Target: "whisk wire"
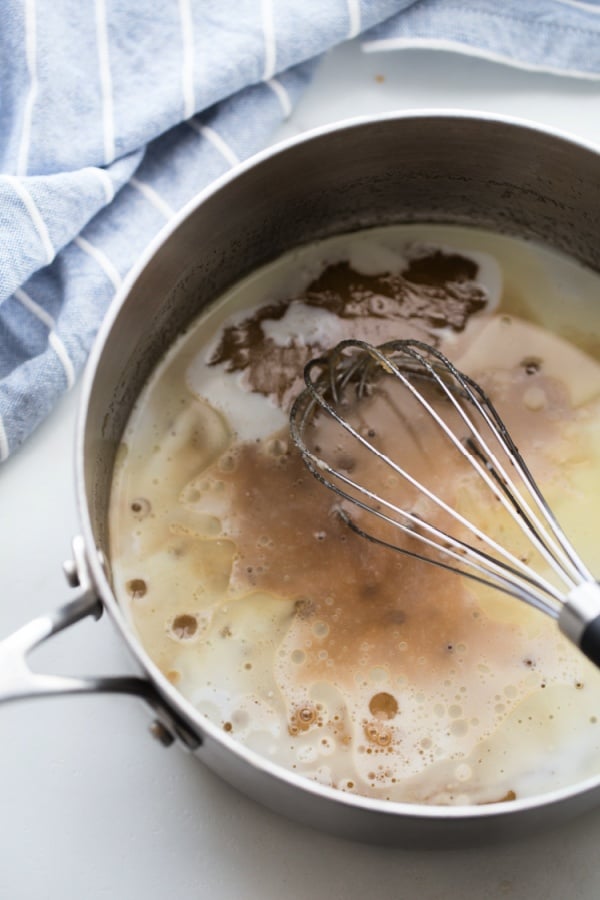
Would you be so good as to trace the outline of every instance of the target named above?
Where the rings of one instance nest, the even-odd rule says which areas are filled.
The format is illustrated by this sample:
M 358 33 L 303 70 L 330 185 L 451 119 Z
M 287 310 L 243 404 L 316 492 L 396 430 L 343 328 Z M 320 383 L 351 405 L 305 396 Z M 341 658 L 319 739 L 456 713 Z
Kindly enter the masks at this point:
M 469 571 L 390 543 L 361 529 L 345 511 L 342 516 L 354 530 L 373 541 L 462 574 L 523 599 L 554 617 L 558 615 L 563 595 L 546 579 L 480 529 L 366 438 L 338 411 L 348 385 L 355 381 L 357 397 L 370 392 L 373 367 L 394 375 L 433 419 L 463 458 L 472 466 L 512 518 L 528 536 L 551 567 L 570 589 L 584 579 L 593 579 L 561 531 L 497 412 L 479 386 L 461 373 L 438 351 L 419 341 L 395 341 L 375 348 L 361 341 L 349 340 L 338 345 L 330 355 L 311 361 L 305 368 L 306 391 L 295 402 L 290 418 L 291 433 L 312 473 L 340 496 L 449 558 L 470 567 Z M 365 448 L 471 533 L 500 559 L 453 536 L 408 510 L 401 508 L 333 467 L 306 446 L 303 435 L 318 409 L 323 410 Z M 459 438 L 413 383 L 415 377 L 434 383 L 450 403 L 471 435 L 464 441 Z M 473 410 L 479 414 L 527 488 L 530 499 L 538 509 L 538 514 L 509 476 L 505 468 L 469 414 Z M 349 358 L 347 350 L 352 350 L 356 355 Z M 340 488 L 343 483 L 353 492 Z
M 520 565 L 516 568 L 505 562 L 496 560 L 490 555 L 464 542 L 411 512 L 400 507 L 332 467 L 304 446 L 303 453 L 305 462 L 314 476 L 344 499 L 386 523 L 398 528 L 408 536 L 416 539 L 444 555 L 472 568 L 477 574 L 461 569 L 459 573 L 492 587 L 499 587 L 516 597 L 523 599 L 555 618 L 558 614 L 557 604 L 562 596 L 549 582 L 520 563 L 519 559 L 505 553 Z M 454 510 L 357 432 L 350 423 L 340 417 L 340 424 L 366 447 L 440 507 L 452 514 Z M 345 511 L 339 513 L 353 530 L 374 542 L 447 569 L 458 570 L 441 561 L 389 543 L 361 529 Z M 480 531 L 484 542 L 499 550 L 503 549 Z M 293 436 L 298 425 L 298 409 L 291 418 Z M 329 412 L 329 405 L 324 398 L 313 400 Z M 456 518 L 472 530 L 474 526 L 467 520 L 455 513 Z M 352 489 L 353 493 L 343 490 L 340 486 L 340 482 Z M 387 515 L 380 507 L 386 508 L 398 518 Z M 338 420 L 337 412 L 333 408 L 331 414 Z M 325 479 L 324 472 L 336 480 Z M 550 599 L 555 601 L 555 606 L 550 603 Z M 370 501 L 360 500 L 361 496 Z M 482 575 L 492 576 L 486 579 Z
M 369 534 L 343 507 L 337 511 L 345 522 L 359 535 L 375 543 L 457 573 L 522 600 L 558 620 L 559 629 L 600 668 L 600 588 L 564 534 L 497 411 L 480 386 L 457 370 L 438 350 L 418 341 L 394 341 L 375 348 L 361 341 L 349 340 L 338 345 L 331 353 L 305 366 L 305 389 L 295 401 L 290 414 L 290 433 L 311 473 L 344 500 L 434 552 L 430 556 L 416 551 L 410 540 L 406 546 L 388 541 L 386 533 Z M 343 412 L 349 387 L 355 387 L 358 400 L 372 393 L 377 403 L 384 398 L 402 417 L 419 453 L 425 448 L 418 429 L 385 392 L 374 395 L 372 377 L 383 370 L 393 376 L 419 405 L 481 479 L 551 569 L 567 587 L 563 592 L 536 570 L 485 533 L 361 433 Z M 319 448 L 311 449 L 305 438 L 310 426 L 315 424 L 320 412 L 331 418 L 381 463 L 403 479 L 443 513 L 477 539 L 478 547 L 463 541 L 461 532 L 454 535 L 408 508 L 391 501 L 349 475 L 352 465 L 336 468 L 324 459 Z M 419 382 L 437 391 L 469 434 L 461 439 L 417 386 Z M 374 430 L 366 428 L 367 436 L 375 437 Z
M 464 446 L 444 420 L 404 375 L 392 358 L 388 357 L 386 362 L 393 365 L 397 375 L 419 403 L 426 409 L 455 447 L 477 472 L 521 529 L 530 536 L 538 550 L 570 590 L 578 583 L 578 575 L 591 576 L 572 562 L 572 556 L 580 562 L 564 537 L 563 544 L 554 539 L 555 534 L 547 531 L 545 526 L 506 471 L 503 465 L 469 415 L 467 409 L 459 403 L 455 391 L 451 390 L 421 350 L 428 345 L 414 345 L 402 349 L 421 364 L 442 390 L 479 445 L 480 450 L 469 453 L 469 445 Z M 543 502 L 545 515 L 551 514 L 539 492 L 531 492 L 532 478 L 526 481 L 523 472 L 519 470 L 520 454 L 502 422 L 497 420 L 493 424 L 488 413 L 490 402 L 481 389 L 456 369 L 450 362 L 445 360 L 446 367 L 471 404 L 483 418 L 489 429 L 494 428 L 496 439 L 516 469 L 536 504 Z M 426 348 L 432 356 L 445 359 L 432 348 Z M 493 549 L 506 555 L 506 551 L 497 545 Z M 375 347 L 376 358 L 380 358 L 380 351 Z M 515 563 L 521 562 L 509 554 Z M 394 345 L 388 347 L 393 351 Z
M 472 466 L 515 521 L 522 527 L 526 522 L 537 546 L 557 572 L 562 575 L 562 569 L 556 566 L 554 558 L 540 539 L 525 514 L 524 509 L 530 512 L 522 497 L 517 501 L 510 491 L 498 491 L 497 480 L 490 476 L 490 467 L 495 467 L 505 479 L 506 475 L 497 458 L 476 428 L 463 406 L 458 402 L 455 392 L 451 390 L 428 360 L 411 347 L 406 349 L 407 353 L 423 365 L 442 391 L 472 435 L 476 435 L 482 449 L 481 457 L 489 459 L 489 464 L 482 465 L 477 454 L 468 453 L 468 447 L 457 436 L 435 409 L 414 386 L 392 359 L 388 357 L 388 364 L 393 365 L 396 375 L 417 401 L 429 414 L 462 457 Z M 528 567 L 521 560 L 460 514 L 455 508 L 443 503 L 437 496 L 430 494 L 441 508 L 448 512 L 461 524 L 470 529 L 472 533 L 519 570 L 527 572 Z M 468 385 L 457 379 L 460 386 L 465 388 L 469 399 L 474 401 Z M 379 359 L 380 353 L 377 349 L 376 354 Z M 450 370 L 452 375 L 456 373 Z
M 544 517 L 543 522 L 531 508 L 524 497 L 490 448 L 482 439 L 476 426 L 471 423 L 471 429 L 485 451 L 484 456 L 485 463 L 497 479 L 502 490 L 511 500 L 515 511 L 526 525 L 534 539 L 543 534 L 546 546 L 555 555 L 556 559 L 572 573 L 573 578 L 567 581 L 565 571 L 555 569 L 571 587 L 577 584 L 582 577 L 593 581 L 593 577 L 564 534 L 545 499 L 541 493 L 524 460 L 492 403 L 479 386 L 456 369 L 447 359 L 446 364 L 458 382 L 467 392 L 471 404 L 476 407 L 489 429 L 493 432 L 510 462 L 517 472 L 530 497 Z M 443 358 L 433 347 L 433 353 Z M 466 416 L 465 408 L 459 411 Z
M 469 571 L 435 558 L 423 555 L 407 548 L 401 552 L 415 559 L 432 564 L 438 567 L 466 577 L 485 586 L 501 590 L 517 599 L 522 600 L 553 618 L 557 618 L 559 610 L 541 596 L 534 592 L 528 587 L 523 587 L 517 582 L 521 575 L 517 575 L 517 581 L 511 580 L 499 571 L 495 575 L 494 581 L 489 575 L 489 571 L 473 559 L 466 561 L 474 571 Z M 352 531 L 371 542 L 392 550 L 399 550 L 396 546 L 361 529 L 348 513 L 344 510 L 340 510 L 339 515 Z M 466 563 L 464 557 L 448 548 L 444 548 L 444 554 L 462 564 Z M 426 544 L 439 549 L 439 545 L 432 541 L 423 539 Z M 468 545 L 461 544 L 468 551 Z M 494 561 L 489 558 L 490 564 Z M 407 527 L 406 532 L 410 533 Z

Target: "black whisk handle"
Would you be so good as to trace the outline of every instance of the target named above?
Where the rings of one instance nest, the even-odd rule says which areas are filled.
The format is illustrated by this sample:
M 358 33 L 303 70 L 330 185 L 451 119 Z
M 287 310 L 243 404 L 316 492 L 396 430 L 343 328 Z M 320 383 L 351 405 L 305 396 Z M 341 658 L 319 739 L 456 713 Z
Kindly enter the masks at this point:
M 594 664 L 600 668 L 600 583 L 591 581 L 579 585 L 571 591 L 560 612 L 558 623 L 561 630 Z
M 579 645 L 583 653 L 600 668 L 600 614 L 590 622 L 586 626 L 582 634 Z

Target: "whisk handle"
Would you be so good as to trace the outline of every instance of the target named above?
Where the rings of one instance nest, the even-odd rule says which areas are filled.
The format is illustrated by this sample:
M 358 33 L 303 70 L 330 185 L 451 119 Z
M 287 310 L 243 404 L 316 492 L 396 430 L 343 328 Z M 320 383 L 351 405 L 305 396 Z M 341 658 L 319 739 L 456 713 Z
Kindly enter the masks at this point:
M 594 664 L 600 668 L 600 582 L 585 582 L 572 590 L 561 610 L 558 621 L 560 629 Z
M 582 636 L 580 644 L 580 648 L 585 655 L 600 668 L 600 615 L 587 625 Z

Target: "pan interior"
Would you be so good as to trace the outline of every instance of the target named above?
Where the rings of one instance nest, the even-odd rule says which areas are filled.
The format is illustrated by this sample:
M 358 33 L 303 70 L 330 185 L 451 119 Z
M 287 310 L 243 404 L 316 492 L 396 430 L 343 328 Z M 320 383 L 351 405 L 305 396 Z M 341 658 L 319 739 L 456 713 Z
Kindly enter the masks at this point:
M 479 230 L 431 225 L 389 227 L 338 237 L 299 249 L 239 283 L 182 336 L 153 374 L 129 420 L 117 458 L 111 513 L 111 555 L 115 589 L 141 642 L 167 678 L 218 728 L 280 765 L 346 792 L 417 804 L 484 804 L 537 795 L 597 774 L 598 738 L 595 705 L 600 676 L 559 634 L 553 622 L 515 602 L 363 542 L 338 519 L 333 498 L 305 472 L 289 443 L 285 418 L 305 361 L 350 334 L 377 343 L 389 338 L 416 337 L 437 345 L 490 393 L 569 533 L 592 568 L 595 562 L 593 497 L 600 460 L 600 395 L 598 275 L 547 249 Z M 417 465 L 438 491 L 450 488 L 449 500 L 498 541 L 514 540 L 520 558 L 532 555 L 493 506 L 445 455 L 441 437 L 420 432 L 416 438 Z M 316 439 L 332 444 L 338 465 L 360 478 L 369 473 L 350 445 L 324 430 Z M 384 434 L 395 454 L 389 407 L 374 402 L 366 426 Z M 386 481 L 383 491 L 395 491 L 422 516 L 436 516 L 423 500 Z

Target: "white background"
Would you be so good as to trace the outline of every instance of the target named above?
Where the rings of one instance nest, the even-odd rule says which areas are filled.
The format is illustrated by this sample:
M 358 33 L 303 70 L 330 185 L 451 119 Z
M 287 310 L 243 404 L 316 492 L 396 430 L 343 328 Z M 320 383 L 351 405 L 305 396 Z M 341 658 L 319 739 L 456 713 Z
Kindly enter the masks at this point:
M 14 704 L 0 710 L 0 898 L 11 900 L 46 898 L 68 900 L 198 898 L 394 898 L 428 900 L 515 898 L 557 900 L 600 897 L 600 810 L 552 832 L 498 847 L 450 852 L 414 852 L 350 843 L 289 822 L 243 797 L 177 748 L 165 750 L 147 736 L 148 716 L 140 704 L 129 698 L 84 697 Z M 600 145 L 600 84 L 523 72 L 472 58 L 421 50 L 366 56 L 354 43 L 336 50 L 324 61 L 311 88 L 278 137 L 349 116 L 420 107 L 449 107 L 488 110 L 519 116 L 571 131 Z M 0 470 L 0 636 L 26 620 L 69 599 L 60 564 L 70 553 L 70 539 L 78 530 L 73 487 L 73 435 L 78 397 L 76 388 L 18 454 Z M 129 661 L 108 620 L 84 623 L 55 639 L 33 657 L 37 668 L 78 674 L 123 673 Z

